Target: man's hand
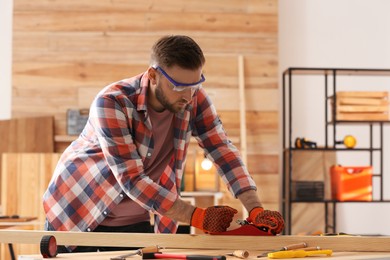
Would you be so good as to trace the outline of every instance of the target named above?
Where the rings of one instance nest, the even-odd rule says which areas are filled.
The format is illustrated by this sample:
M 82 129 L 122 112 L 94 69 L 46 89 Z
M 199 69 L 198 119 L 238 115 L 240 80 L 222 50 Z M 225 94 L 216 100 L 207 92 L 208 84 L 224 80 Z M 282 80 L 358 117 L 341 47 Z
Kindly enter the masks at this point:
M 275 211 L 265 210 L 261 207 L 255 207 L 250 211 L 249 216 L 250 219 L 253 224 L 260 227 L 266 227 L 269 231 L 270 232 L 274 234 L 279 234 L 284 228 L 284 222 L 283 218 L 279 212 Z
M 215 206 L 213 207 L 209 207 L 205 209 L 199 208 L 195 208 L 191 218 L 191 225 L 204 231 L 204 232 L 211 233 L 222 232 L 226 231 L 232 221 L 234 216 L 238 211 L 235 209 L 228 206 Z

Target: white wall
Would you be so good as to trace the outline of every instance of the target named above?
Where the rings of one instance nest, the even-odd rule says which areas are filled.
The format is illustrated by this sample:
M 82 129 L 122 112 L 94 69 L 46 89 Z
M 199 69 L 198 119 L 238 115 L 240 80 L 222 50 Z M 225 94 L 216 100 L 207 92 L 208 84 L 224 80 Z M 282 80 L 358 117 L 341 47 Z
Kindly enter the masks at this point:
M 326 67 L 349 68 L 390 68 L 390 17 L 387 12 L 390 8 L 390 1 L 382 0 L 279 0 L 279 54 L 280 74 L 289 67 Z M 300 100 L 294 104 L 295 111 L 293 115 L 294 122 L 293 131 L 293 137 L 306 137 L 324 145 L 324 104 L 322 88 L 324 81 L 311 77 L 305 78 L 299 77 L 293 82 L 297 92 L 293 96 L 294 100 Z M 337 208 L 337 232 L 342 232 L 362 234 L 383 234 L 390 235 L 390 226 L 387 221 L 390 217 L 390 203 L 360 204 L 339 204 Z M 390 78 L 359 78 L 345 79 L 341 78 L 337 85 L 348 90 L 354 89 L 375 91 L 380 90 L 390 91 Z M 390 200 L 390 168 L 386 160 L 390 155 L 390 133 L 389 126 L 385 126 L 385 150 L 384 154 L 385 172 L 388 176 L 385 180 L 385 198 Z M 349 155 L 345 154 L 338 156 L 338 162 L 345 165 L 368 165 L 367 155 L 355 153 Z M 367 136 L 368 130 L 361 128 L 341 127 L 339 139 L 345 134 L 352 134 L 356 136 L 359 144 L 363 146 L 368 144 Z
M 12 83 L 11 79 L 12 73 L 11 67 L 12 61 L 12 12 L 13 0 L 2 0 L 0 3 L 0 33 L 1 37 L 0 44 L 0 119 L 9 119 L 11 116 L 11 95 Z

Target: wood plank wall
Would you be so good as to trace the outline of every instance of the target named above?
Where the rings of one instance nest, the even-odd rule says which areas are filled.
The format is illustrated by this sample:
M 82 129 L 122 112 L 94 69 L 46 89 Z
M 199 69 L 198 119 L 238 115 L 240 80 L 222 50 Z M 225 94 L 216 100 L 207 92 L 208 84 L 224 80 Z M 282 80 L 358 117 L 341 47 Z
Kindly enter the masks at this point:
M 229 135 L 235 138 L 239 138 L 240 129 L 238 95 L 238 55 L 244 55 L 245 75 L 248 167 L 254 178 L 260 186 L 260 195 L 266 207 L 277 209 L 279 201 L 278 153 L 279 147 L 278 119 L 279 109 L 278 86 L 278 51 L 277 47 L 278 9 L 276 0 L 216 0 L 212 1 L 198 0 L 98 0 L 70 0 L 66 1 L 50 0 L 14 0 L 13 69 L 12 117 L 44 115 L 55 115 L 55 135 L 66 135 L 66 110 L 70 108 L 84 108 L 89 105 L 88 98 L 96 94 L 96 90 L 114 81 L 140 73 L 146 70 L 149 60 L 149 51 L 153 43 L 160 37 L 167 34 L 185 34 L 194 38 L 202 47 L 207 59 L 204 72 L 208 81 L 204 85 L 214 100 L 222 120 Z M 236 206 L 237 202 L 227 195 L 223 200 Z M 59 143 L 55 152 L 61 152 L 62 148 Z

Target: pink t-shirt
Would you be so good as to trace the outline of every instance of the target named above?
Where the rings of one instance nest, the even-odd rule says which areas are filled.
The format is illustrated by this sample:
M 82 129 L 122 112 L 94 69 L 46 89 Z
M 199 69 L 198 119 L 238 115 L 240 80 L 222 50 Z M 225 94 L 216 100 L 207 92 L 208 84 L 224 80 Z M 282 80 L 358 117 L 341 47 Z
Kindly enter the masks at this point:
M 144 171 L 153 181 L 157 182 L 173 155 L 174 150 L 173 141 L 173 118 L 174 114 L 167 110 L 159 113 L 150 108 L 149 107 L 148 112 L 152 125 L 153 138 L 154 144 L 154 150 L 150 158 L 144 161 Z M 122 226 L 150 220 L 149 212 L 128 197 L 125 197 L 104 220 L 100 225 L 109 226 Z

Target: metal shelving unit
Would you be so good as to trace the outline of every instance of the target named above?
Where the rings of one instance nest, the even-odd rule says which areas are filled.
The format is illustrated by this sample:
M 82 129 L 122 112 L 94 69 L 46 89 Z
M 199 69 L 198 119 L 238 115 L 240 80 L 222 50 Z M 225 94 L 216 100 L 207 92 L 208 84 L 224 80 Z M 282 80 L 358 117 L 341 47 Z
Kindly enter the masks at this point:
M 291 234 L 292 224 L 292 204 L 297 203 L 324 203 L 325 232 L 336 232 L 337 225 L 336 220 L 336 205 L 339 203 L 389 203 L 390 200 L 384 199 L 383 190 L 383 163 L 384 125 L 390 123 L 390 121 L 343 121 L 331 120 L 336 118 L 336 108 L 329 114 L 329 99 L 333 99 L 334 104 L 336 105 L 337 77 L 342 76 L 390 76 L 390 69 L 362 69 L 340 68 L 311 68 L 294 67 L 286 69 L 283 73 L 282 84 L 282 101 L 283 105 L 282 118 L 282 126 L 283 136 L 282 140 L 283 150 L 283 164 L 282 201 L 282 213 L 286 221 L 285 234 Z M 310 151 L 360 152 L 364 152 L 368 153 L 370 164 L 373 165 L 374 161 L 374 152 L 379 158 L 379 171 L 373 174 L 373 178 L 379 179 L 379 198 L 372 201 L 341 201 L 326 199 L 321 201 L 299 200 L 292 200 L 292 186 L 291 188 L 293 174 L 292 169 L 294 152 L 302 151 L 302 149 L 293 147 L 293 100 L 292 96 L 293 88 L 292 78 L 297 75 L 302 76 L 316 76 L 323 77 L 324 83 L 325 112 L 324 133 L 324 138 L 325 142 L 324 147 L 315 148 L 311 148 Z M 336 147 L 336 138 L 339 125 L 349 125 L 353 126 L 362 125 L 369 127 L 369 146 L 362 148 L 354 148 L 352 149 Z M 379 143 L 375 147 L 373 139 L 374 135 L 378 135 Z M 379 131 L 379 134 L 374 133 L 374 128 Z

